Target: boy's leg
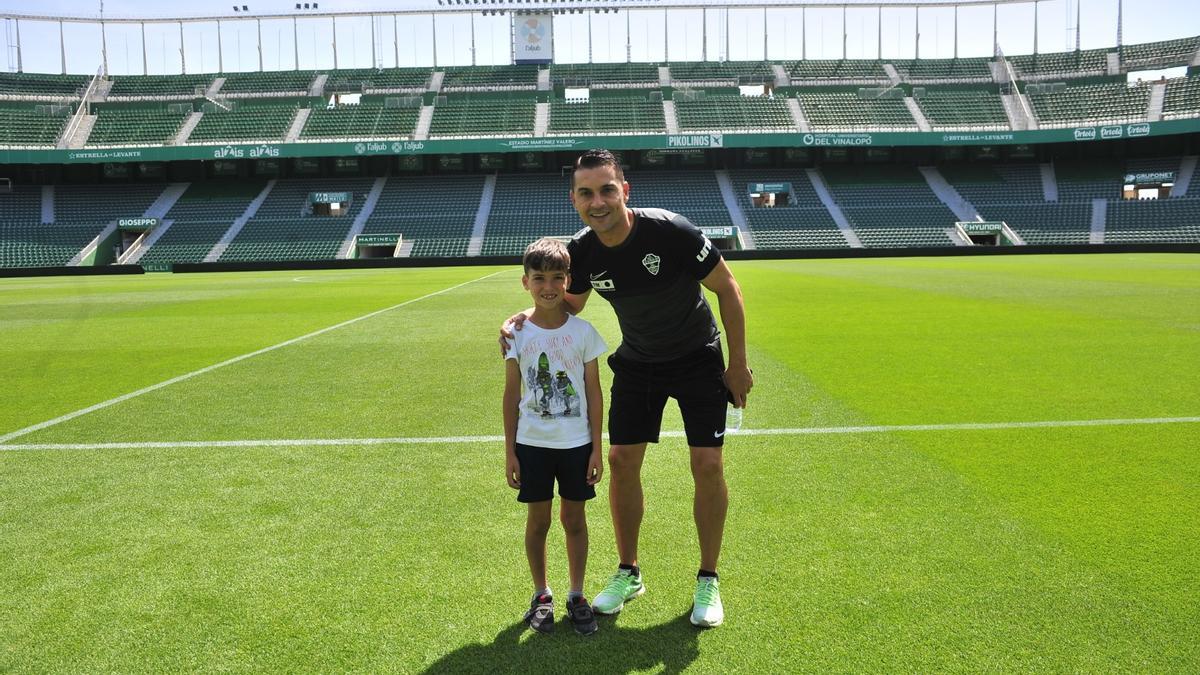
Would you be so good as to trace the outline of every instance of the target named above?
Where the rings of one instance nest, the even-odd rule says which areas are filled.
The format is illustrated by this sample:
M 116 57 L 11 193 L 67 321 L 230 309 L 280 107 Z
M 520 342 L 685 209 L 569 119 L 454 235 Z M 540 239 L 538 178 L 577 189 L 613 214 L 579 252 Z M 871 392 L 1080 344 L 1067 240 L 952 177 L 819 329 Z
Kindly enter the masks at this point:
M 552 521 L 552 502 L 547 500 L 528 504 L 528 511 L 525 535 L 525 548 L 535 592 L 540 592 L 548 588 L 546 577 L 546 544 L 548 532 Z
M 640 475 L 647 444 L 641 443 L 633 445 L 612 445 L 609 454 L 609 480 L 610 506 L 620 564 L 636 566 L 638 559 L 638 543 L 641 523 L 644 515 L 644 497 Z
M 589 547 L 589 538 L 585 511 L 586 501 L 576 501 L 563 498 L 560 505 L 560 516 L 565 534 L 567 555 L 569 568 L 570 590 L 571 594 L 582 593 Z

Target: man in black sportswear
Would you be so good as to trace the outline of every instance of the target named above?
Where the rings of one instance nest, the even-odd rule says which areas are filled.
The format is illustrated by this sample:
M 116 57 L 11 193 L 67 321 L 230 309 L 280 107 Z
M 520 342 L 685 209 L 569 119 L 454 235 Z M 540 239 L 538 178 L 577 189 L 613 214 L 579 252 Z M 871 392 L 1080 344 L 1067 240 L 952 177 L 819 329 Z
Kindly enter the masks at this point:
M 667 398 L 675 398 L 680 406 L 688 442 L 695 489 L 693 510 L 699 537 L 700 565 L 691 621 L 698 626 L 718 626 L 723 620 L 717 571 L 728 501 L 722 456 L 727 401 L 744 408 L 753 380 L 746 358 L 744 307 L 740 288 L 717 248 L 686 218 L 665 210 L 627 208 L 631 188 L 613 154 L 605 150 L 591 150 L 577 160 L 572 178 L 571 201 L 586 226 L 570 241 L 571 277 L 565 300 L 573 314 L 581 313 L 593 290 L 612 304 L 622 331 L 622 343 L 608 361 L 614 374 L 609 411 L 610 504 L 620 560 L 619 570 L 593 602 L 596 612 L 613 614 L 645 591 L 638 565 L 638 538 L 645 507 L 640 472 L 648 442 L 658 442 L 662 414 Z M 729 357 L 727 368 L 722 357 L 721 334 L 700 285 L 717 294 Z M 518 331 L 527 311 L 510 319 Z

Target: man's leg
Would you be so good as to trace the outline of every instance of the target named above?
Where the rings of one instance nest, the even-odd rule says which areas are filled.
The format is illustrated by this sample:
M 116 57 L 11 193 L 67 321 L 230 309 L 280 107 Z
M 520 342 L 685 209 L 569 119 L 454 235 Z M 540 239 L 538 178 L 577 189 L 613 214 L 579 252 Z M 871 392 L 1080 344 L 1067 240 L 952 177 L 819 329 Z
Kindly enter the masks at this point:
M 690 447 L 691 467 L 695 487 L 693 511 L 696 523 L 700 548 L 700 569 L 716 572 L 721 547 L 728 505 L 728 491 L 723 472 L 722 447 Z M 614 523 L 616 509 L 614 505 Z
M 643 494 L 640 473 L 646 449 L 646 443 L 631 445 L 612 445 L 609 454 L 609 482 L 610 504 L 618 554 L 622 565 L 637 565 L 639 532 L 644 512 Z

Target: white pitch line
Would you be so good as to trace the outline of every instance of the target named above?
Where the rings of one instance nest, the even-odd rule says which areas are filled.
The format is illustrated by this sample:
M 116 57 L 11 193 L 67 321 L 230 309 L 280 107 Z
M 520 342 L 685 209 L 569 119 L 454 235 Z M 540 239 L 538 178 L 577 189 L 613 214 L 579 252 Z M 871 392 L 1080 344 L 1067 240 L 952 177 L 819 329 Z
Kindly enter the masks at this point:
M 503 442 L 503 435 L 486 436 L 408 437 L 322 439 L 286 439 L 128 442 L 64 444 L 22 444 L 0 445 L 0 451 L 37 450 L 89 450 L 284 447 L 444 444 L 495 443 Z M 882 433 L 924 431 L 958 431 L 1147 425 L 1200 423 L 1200 417 L 1169 417 L 1163 418 L 1102 419 L 1018 422 L 856 426 L 767 429 L 741 429 L 735 435 L 813 435 Z M 662 432 L 663 437 L 678 438 L 686 435 L 681 431 Z
M 502 270 L 484 276 L 379 310 L 273 345 L 220 362 L 93 405 L 4 435 L 0 436 L 0 444 L 5 444 L 11 440 L 123 402 L 131 399 L 253 357 L 279 349 L 323 334 L 435 296 L 440 295 L 508 271 Z

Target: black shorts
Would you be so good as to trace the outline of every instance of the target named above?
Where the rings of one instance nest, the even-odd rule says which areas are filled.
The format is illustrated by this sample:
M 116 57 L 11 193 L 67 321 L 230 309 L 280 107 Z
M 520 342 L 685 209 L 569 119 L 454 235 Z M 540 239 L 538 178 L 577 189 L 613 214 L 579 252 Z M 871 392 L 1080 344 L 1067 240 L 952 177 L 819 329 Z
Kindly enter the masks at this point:
M 544 448 L 516 443 L 515 450 L 520 469 L 520 485 L 517 500 L 523 503 L 531 503 L 552 500 L 555 480 L 557 479 L 560 498 L 576 501 L 586 501 L 595 497 L 595 487 L 587 484 L 588 467 L 592 448 L 591 442 L 575 448 L 565 449 Z
M 675 398 L 681 411 L 688 443 L 692 447 L 723 447 L 728 398 L 729 394 L 724 382 L 724 363 L 719 340 L 679 359 L 658 363 L 631 361 L 614 353 L 607 359 L 613 375 L 608 421 L 609 442 L 614 445 L 631 445 L 646 442 L 658 443 L 663 411 L 668 398 Z

